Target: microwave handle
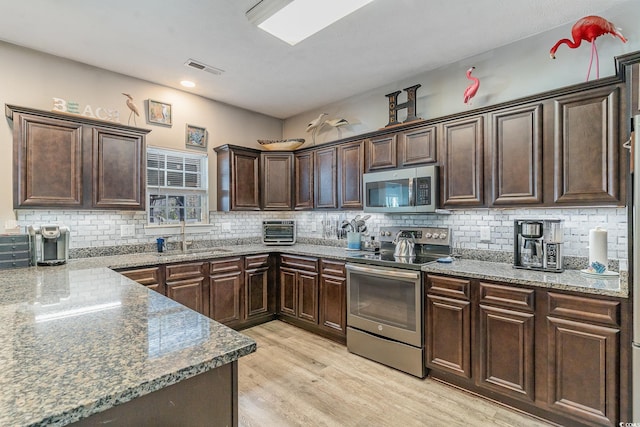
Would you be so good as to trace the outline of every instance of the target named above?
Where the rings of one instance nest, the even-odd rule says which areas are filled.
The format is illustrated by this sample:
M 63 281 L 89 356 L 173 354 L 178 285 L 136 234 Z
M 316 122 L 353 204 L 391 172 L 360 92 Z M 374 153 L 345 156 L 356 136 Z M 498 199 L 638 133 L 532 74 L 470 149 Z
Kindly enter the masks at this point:
M 414 191 L 415 193 L 415 182 L 413 177 L 409 178 L 408 191 L 409 205 L 411 206 L 415 206 Z

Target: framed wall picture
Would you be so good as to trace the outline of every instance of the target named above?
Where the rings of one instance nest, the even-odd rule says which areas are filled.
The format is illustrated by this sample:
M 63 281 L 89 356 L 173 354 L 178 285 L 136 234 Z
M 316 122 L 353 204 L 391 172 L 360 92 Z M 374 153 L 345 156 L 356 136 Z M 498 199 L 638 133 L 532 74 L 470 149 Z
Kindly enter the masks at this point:
M 171 104 L 161 102 L 149 99 L 147 103 L 147 114 L 148 122 L 150 123 L 168 126 L 172 126 L 172 108 Z
M 197 148 L 206 149 L 207 145 L 207 133 L 206 128 L 201 127 L 188 124 L 186 126 L 186 148 Z

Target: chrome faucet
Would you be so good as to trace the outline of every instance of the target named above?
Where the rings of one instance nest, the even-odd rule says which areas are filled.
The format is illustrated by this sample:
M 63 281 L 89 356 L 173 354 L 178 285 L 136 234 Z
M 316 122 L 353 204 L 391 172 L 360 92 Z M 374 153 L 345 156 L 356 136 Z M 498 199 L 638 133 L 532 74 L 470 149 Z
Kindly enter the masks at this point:
M 181 249 L 184 254 L 186 252 L 188 247 L 192 242 L 186 240 L 185 230 L 186 226 L 186 221 L 181 219 L 180 223 L 181 231 Z

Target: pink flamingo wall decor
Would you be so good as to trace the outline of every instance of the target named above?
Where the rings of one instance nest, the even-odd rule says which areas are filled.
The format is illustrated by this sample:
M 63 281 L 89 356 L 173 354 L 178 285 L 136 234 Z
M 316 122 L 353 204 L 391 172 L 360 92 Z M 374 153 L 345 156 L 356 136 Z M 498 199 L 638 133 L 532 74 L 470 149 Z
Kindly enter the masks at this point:
M 464 104 L 471 104 L 470 100 L 475 96 L 480 86 L 480 82 L 478 78 L 471 76 L 471 74 L 475 67 L 471 67 L 466 71 L 466 75 L 467 79 L 474 81 L 465 89 L 464 94 Z
M 586 16 L 577 21 L 572 27 L 571 32 L 573 40 L 565 39 L 560 40 L 550 49 L 550 57 L 554 60 L 556 51 L 561 44 L 565 44 L 572 49 L 579 47 L 583 40 L 591 43 L 591 56 L 586 79 L 588 82 L 594 57 L 596 61 L 596 78 L 599 79 L 599 64 L 596 43 L 596 39 L 602 35 L 607 34 L 611 34 L 614 38 L 618 37 L 622 42 L 626 43 L 627 41 L 622 34 L 619 29 L 614 26 L 614 24 L 599 16 Z

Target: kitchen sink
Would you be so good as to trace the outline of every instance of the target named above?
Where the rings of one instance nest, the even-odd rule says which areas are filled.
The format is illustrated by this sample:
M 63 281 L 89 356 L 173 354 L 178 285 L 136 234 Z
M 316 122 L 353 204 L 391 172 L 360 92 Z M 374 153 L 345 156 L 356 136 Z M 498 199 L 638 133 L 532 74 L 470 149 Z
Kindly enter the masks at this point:
M 232 252 L 230 249 L 220 248 L 203 248 L 201 249 L 193 249 L 183 252 L 179 250 L 162 252 L 157 254 L 160 257 L 191 257 L 195 255 L 207 256 L 210 255 L 215 255 Z

